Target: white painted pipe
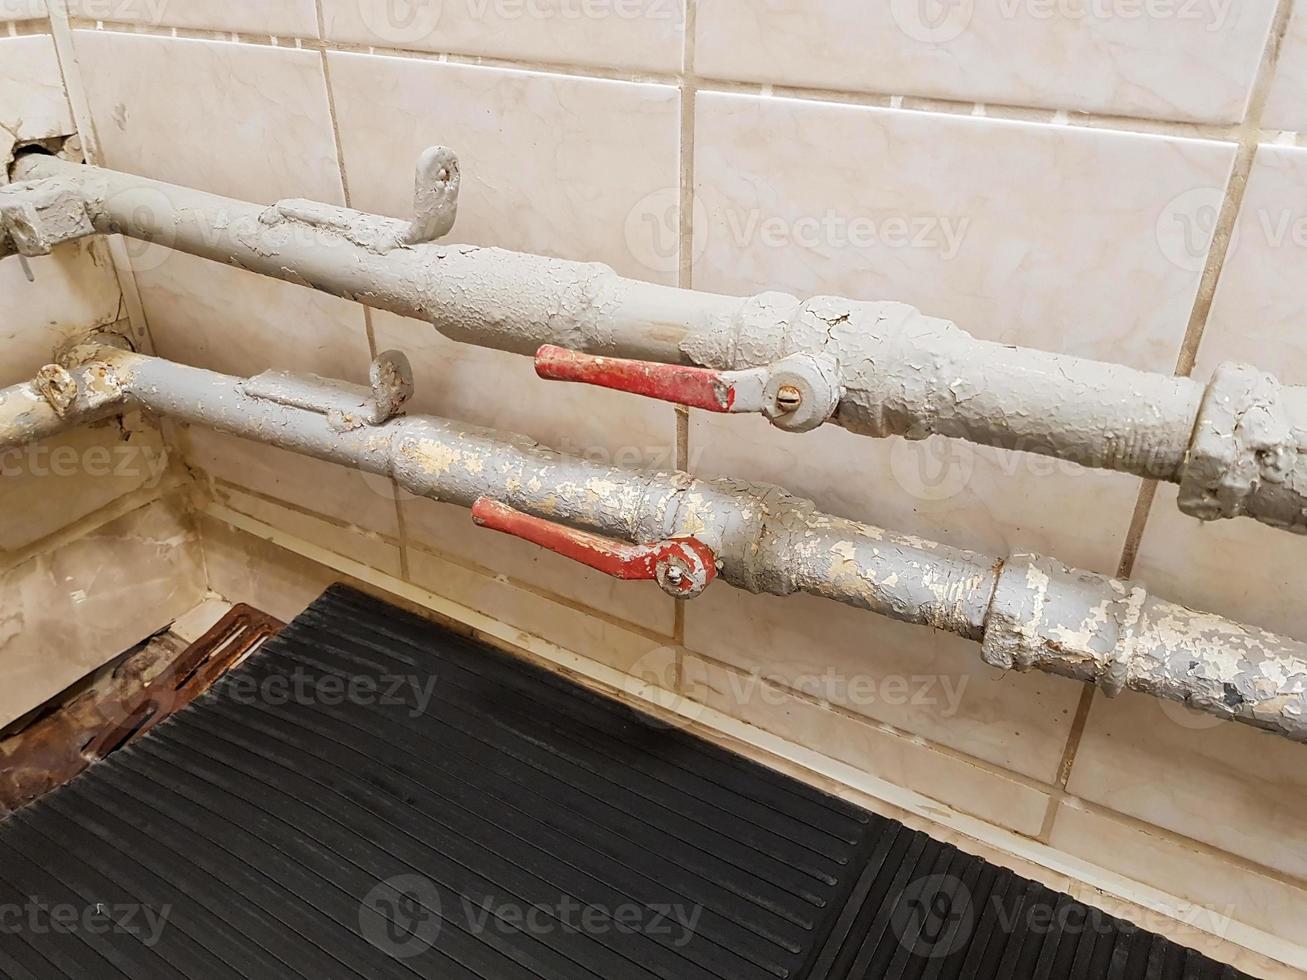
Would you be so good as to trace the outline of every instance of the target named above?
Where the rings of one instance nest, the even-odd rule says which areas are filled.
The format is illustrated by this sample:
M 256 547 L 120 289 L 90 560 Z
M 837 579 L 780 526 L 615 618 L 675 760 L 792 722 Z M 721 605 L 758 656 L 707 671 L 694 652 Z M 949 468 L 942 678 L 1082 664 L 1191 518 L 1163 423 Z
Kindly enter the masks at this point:
M 14 177 L 45 182 L 47 197 L 61 201 L 75 193 L 95 231 L 132 236 L 430 322 L 453 340 L 530 355 L 546 344 L 602 355 L 737 371 L 773 365 L 796 353 L 834 362 L 831 421 L 859 434 L 921 438 L 936 434 L 1179 483 L 1181 510 L 1203 519 L 1248 515 L 1272 526 L 1307 533 L 1307 394 L 1250 367 L 1224 366 L 1208 385 L 1105 363 L 978 340 L 952 324 L 899 303 L 820 297 L 804 301 L 776 292 L 741 298 L 653 285 L 620 277 L 607 266 L 467 245 L 413 244 L 412 223 L 302 200 L 261 207 L 147 179 L 34 155 L 19 159 Z M 777 412 L 775 425 L 799 428 L 794 413 Z M 59 215 L 65 227 L 80 216 Z
M 820 513 L 813 504 L 776 487 L 726 480 L 702 480 L 677 472 L 636 472 L 564 455 L 523 438 L 430 417 L 395 417 L 377 423 L 340 408 L 366 400 L 363 389 L 322 379 L 288 379 L 282 374 L 241 379 L 111 348 L 84 347 L 75 352 L 72 370 L 45 369 L 60 382 L 40 388 L 67 403 L 59 418 L 67 426 L 104 409 L 107 399 L 392 478 L 413 493 L 468 507 L 487 497 L 530 515 L 641 545 L 692 536 L 715 553 L 721 579 L 750 592 L 786 595 L 801 591 L 980 641 L 985 662 L 1006 669 L 1038 669 L 1098 684 L 1111 695 L 1130 689 L 1181 702 L 1208 713 L 1307 742 L 1307 644 L 1153 598 L 1138 583 L 1118 581 L 1026 554 L 1000 560 Z M 30 438 L 30 427 L 0 419 L 0 451 Z M 32 390 L 25 385 L 0 392 L 0 404 Z

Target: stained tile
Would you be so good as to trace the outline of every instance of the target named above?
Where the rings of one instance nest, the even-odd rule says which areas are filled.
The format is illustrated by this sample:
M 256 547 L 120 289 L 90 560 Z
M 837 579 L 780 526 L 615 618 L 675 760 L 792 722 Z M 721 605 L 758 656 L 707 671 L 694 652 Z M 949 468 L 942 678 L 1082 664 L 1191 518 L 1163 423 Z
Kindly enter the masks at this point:
M 1307 889 L 1255 871 L 1243 864 L 1166 834 L 1083 808 L 1076 800 L 1066 800 L 1059 809 L 1049 842 L 1058 850 L 1170 894 L 1195 906 L 1184 916 L 1191 924 L 1223 936 L 1230 932 L 1230 922 L 1238 922 L 1295 944 L 1302 943 L 1302 923 L 1307 920 Z M 1155 929 L 1166 924 L 1160 914 L 1156 923 L 1138 922 L 1143 928 Z M 1307 949 L 1302 962 L 1307 966 Z
M 450 240 L 608 263 L 624 274 L 660 282 L 675 282 L 675 256 L 668 269 L 648 270 L 633 257 L 627 239 L 627 221 L 651 196 L 672 194 L 673 206 L 679 174 L 679 95 L 673 87 L 388 57 L 332 53 L 330 60 L 343 153 L 355 207 L 404 218 L 411 215 L 414 165 L 423 148 L 443 143 L 458 153 L 462 174 L 458 218 Z
M 0 617 L 0 666 L 7 681 L 0 688 L 0 725 L 7 724 L 158 630 L 199 602 L 205 591 L 203 564 L 192 523 L 175 502 L 157 501 L 107 524 L 71 543 L 0 573 L 0 591 L 6 598 Z
M 1291 18 L 1280 51 L 1276 72 L 1262 118 L 1262 128 L 1293 131 L 1297 132 L 1307 130 L 1307 11 L 1297 8 Z
M 1307 286 L 1301 274 L 1307 251 L 1307 149 L 1264 145 L 1259 149 L 1247 187 L 1235 239 L 1226 260 L 1199 351 L 1194 377 L 1206 380 L 1223 360 L 1256 364 L 1290 384 L 1307 384 L 1307 340 L 1302 329 L 1302 311 L 1307 305 Z M 1264 526 L 1246 518 L 1204 524 L 1177 511 L 1175 488 L 1163 487 L 1154 502 L 1135 567 L 1136 576 L 1166 597 L 1307 640 L 1307 609 L 1297 598 L 1304 543 L 1299 536 Z
M 0 37 L 0 126 L 19 139 L 31 139 L 70 134 L 75 130 L 53 41 L 49 35 L 25 35 L 16 37 Z M 0 20 L 5 19 L 0 7 Z
M 375 47 L 437 51 L 558 64 L 579 64 L 617 68 L 673 71 L 680 67 L 685 0 L 468 0 L 458 3 L 395 4 L 390 0 L 322 0 L 326 35 L 329 40 L 359 43 Z
M 221 30 L 264 36 L 317 38 L 318 34 L 316 12 L 313 0 L 195 0 L 176 2 L 169 0 L 67 0 L 70 15 L 77 18 L 115 23 L 128 23 L 154 28 L 159 27 Z
M 131 414 L 122 425 L 115 421 L 99 425 L 77 427 L 50 439 L 0 452 L 0 546 L 0 554 L 19 551 L 94 512 L 123 495 L 139 489 L 157 487 L 164 479 L 170 458 L 156 427 Z
M 1208 0 L 1165 4 L 1004 2 L 948 4 L 900 0 L 883 3 L 837 0 L 814 4 L 798 0 L 713 0 L 699 4 L 696 70 L 710 77 L 878 93 L 1057 108 L 1182 121 L 1235 122 L 1243 117 L 1275 6 L 1259 0 Z
M 686 606 L 685 646 L 750 674 L 756 673 L 875 720 L 1032 778 L 1049 782 L 1055 777 L 1081 691 L 1079 684 L 1044 674 L 1005 674 L 982 663 L 977 645 L 948 633 L 903 624 L 823 599 L 802 595 L 783 598 L 750 595 L 723 585 L 713 587 Z M 828 753 L 831 747 L 809 743 L 807 747 Z
M 88 98 L 108 167 L 260 203 L 299 197 L 343 204 L 343 193 L 334 145 L 321 59 L 316 52 L 269 46 L 80 30 L 73 33 L 83 74 L 96 83 L 88 86 Z
M 51 255 L 29 259 L 34 281 L 27 280 L 21 264 L 15 259 L 0 260 L 0 348 L 5 354 L 0 360 L 0 386 L 30 380 L 41 366 L 51 362 L 63 347 L 98 326 L 113 323 L 119 316 L 120 292 L 117 281 L 90 241 L 70 242 L 58 247 Z
M 20 21 L 45 17 L 47 13 L 46 0 L 0 0 L 0 22 L 11 21 Z
M 891 783 L 920 793 L 959 811 L 1029 836 L 1039 834 L 1048 803 L 1048 795 L 1036 788 L 915 739 L 896 734 L 884 727 L 845 715 L 800 698 L 763 682 L 757 675 L 737 672 L 687 653 L 681 669 L 684 682 L 679 709 L 693 721 L 699 703 L 789 741 L 824 754 Z M 656 666 L 644 663 L 637 668 L 639 679 L 657 684 Z
M 1068 792 L 1126 815 L 1210 845 L 1286 874 L 1307 879 L 1307 815 L 1300 804 L 1307 790 L 1307 747 L 1233 722 L 1223 722 L 1166 701 L 1128 692 L 1114 701 L 1098 696 L 1090 713 L 1068 785 Z

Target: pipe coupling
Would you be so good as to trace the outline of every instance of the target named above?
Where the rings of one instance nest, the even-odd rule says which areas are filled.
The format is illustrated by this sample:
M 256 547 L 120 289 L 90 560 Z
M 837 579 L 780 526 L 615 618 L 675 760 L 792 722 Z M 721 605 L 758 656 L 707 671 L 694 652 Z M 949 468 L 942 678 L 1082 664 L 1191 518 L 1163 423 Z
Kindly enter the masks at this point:
M 1205 521 L 1249 515 L 1268 525 L 1307 534 L 1307 430 L 1298 424 L 1303 421 L 1304 394 L 1301 388 L 1282 386 L 1272 375 L 1247 365 L 1226 362 L 1217 368 L 1201 403 L 1180 485 L 1178 505 L 1183 512 Z
M 1001 570 L 985 625 L 981 657 L 992 666 L 1007 670 L 1029 671 L 1037 668 L 1102 686 L 1108 697 L 1115 697 L 1126 688 L 1142 611 L 1148 593 L 1137 584 L 1070 568 L 1055 560 L 1028 554 L 1013 555 Z
M 48 255 L 57 246 L 65 242 L 90 236 L 95 233 L 82 192 L 70 181 L 53 178 L 48 180 L 23 182 L 0 187 L 0 256 L 14 252 L 29 257 Z

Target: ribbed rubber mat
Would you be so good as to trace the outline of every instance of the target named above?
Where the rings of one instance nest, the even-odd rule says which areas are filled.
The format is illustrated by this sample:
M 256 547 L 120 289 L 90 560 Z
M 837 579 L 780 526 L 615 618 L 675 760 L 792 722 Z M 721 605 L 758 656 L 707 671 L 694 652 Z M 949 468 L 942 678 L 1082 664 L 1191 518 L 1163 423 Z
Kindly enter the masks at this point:
M 0 975 L 11 978 L 391 978 L 751 980 L 755 978 L 1216 978 L 1239 974 L 960 852 L 641 715 L 550 674 L 343 587 L 333 587 L 256 655 L 188 708 L 71 783 L 0 824 Z

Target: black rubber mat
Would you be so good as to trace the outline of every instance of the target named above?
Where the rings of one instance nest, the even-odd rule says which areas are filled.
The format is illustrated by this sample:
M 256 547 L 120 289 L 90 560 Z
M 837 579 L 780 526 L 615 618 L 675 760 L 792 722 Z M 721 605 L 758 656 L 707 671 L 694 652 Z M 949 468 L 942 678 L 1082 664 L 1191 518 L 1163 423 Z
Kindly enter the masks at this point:
M 394 978 L 750 980 L 754 978 L 1131 978 L 1177 980 L 1241 976 L 1210 960 L 637 713 L 559 678 L 343 587 L 333 587 L 257 654 L 189 708 L 66 786 L 0 824 L 0 974 L 9 978 Z

